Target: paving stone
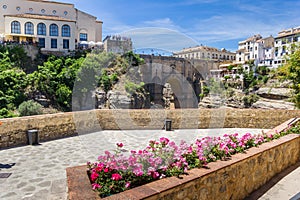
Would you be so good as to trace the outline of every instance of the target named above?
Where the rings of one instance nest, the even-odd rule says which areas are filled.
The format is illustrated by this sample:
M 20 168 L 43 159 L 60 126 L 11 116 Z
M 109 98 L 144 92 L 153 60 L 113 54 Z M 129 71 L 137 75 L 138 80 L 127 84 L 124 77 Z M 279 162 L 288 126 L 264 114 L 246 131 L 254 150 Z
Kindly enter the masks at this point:
M 60 180 L 56 180 L 52 181 L 51 187 L 50 192 L 51 190 L 51 193 L 55 194 L 67 192 L 66 191 L 67 186 L 66 179 L 62 179 Z
M 26 182 L 22 182 L 18 184 L 17 183 L 17 187 L 18 189 L 23 187 L 27 185 L 27 183 Z
M 6 198 L 11 197 L 18 195 L 14 192 L 10 192 L 6 194 L 5 194 L 2 196 L 0 197 L 4 199 Z
M 35 178 L 37 179 L 32 179 L 29 181 L 35 183 L 43 181 L 45 179 L 39 178 Z
M 38 184 L 38 186 L 43 187 L 47 187 L 51 185 L 51 181 L 45 181 L 43 182 Z
M 28 186 L 22 189 L 22 191 L 28 192 L 29 191 L 30 192 L 35 190 L 35 187 L 33 186 Z

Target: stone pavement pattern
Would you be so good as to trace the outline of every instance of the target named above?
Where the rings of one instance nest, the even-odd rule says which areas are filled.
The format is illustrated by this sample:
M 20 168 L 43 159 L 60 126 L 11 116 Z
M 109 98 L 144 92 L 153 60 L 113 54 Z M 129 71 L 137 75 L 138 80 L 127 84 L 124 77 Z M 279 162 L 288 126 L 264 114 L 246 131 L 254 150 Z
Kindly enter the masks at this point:
M 0 150 L 0 173 L 12 173 L 10 178 L 0 178 L 0 199 L 7 200 L 41 200 L 39 199 L 52 200 L 67 199 L 66 167 L 82 165 L 89 161 L 95 161 L 98 155 L 102 154 L 106 150 L 111 151 L 115 149 L 117 141 L 124 143 L 124 148 L 128 150 L 138 150 L 146 147 L 149 140 L 158 139 L 161 137 L 166 137 L 178 144 L 182 139 L 190 143 L 201 137 L 222 135 L 226 133 L 238 133 L 243 134 L 247 132 L 254 133 L 262 133 L 261 129 L 208 129 L 204 130 L 179 130 L 168 132 L 160 130 L 142 131 L 138 130 L 122 131 L 104 131 L 58 140 L 42 143 L 36 146 L 26 146 L 8 149 L 4 150 Z M 270 194 L 266 194 L 265 200 L 269 198 Z M 14 164 L 10 167 L 6 167 L 10 164 Z M 299 169 L 296 175 L 299 177 Z

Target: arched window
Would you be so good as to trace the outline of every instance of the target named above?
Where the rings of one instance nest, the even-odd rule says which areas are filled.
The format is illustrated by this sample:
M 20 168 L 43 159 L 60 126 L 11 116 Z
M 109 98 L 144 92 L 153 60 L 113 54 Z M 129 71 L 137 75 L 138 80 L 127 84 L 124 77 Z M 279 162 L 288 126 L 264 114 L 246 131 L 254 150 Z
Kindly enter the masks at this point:
M 11 24 L 11 33 L 20 34 L 21 33 L 20 22 L 16 21 L 13 21 Z
M 29 22 L 26 22 L 25 25 L 25 34 L 32 35 L 34 34 L 34 27 L 33 23 Z
M 70 35 L 70 26 L 68 25 L 63 25 L 62 28 L 62 37 L 70 37 L 71 33 Z
M 50 36 L 58 36 L 58 31 L 59 33 L 58 29 L 58 26 L 55 24 L 51 24 L 50 27 Z
M 37 26 L 37 34 L 40 35 L 46 35 L 46 25 L 43 23 L 39 23 Z

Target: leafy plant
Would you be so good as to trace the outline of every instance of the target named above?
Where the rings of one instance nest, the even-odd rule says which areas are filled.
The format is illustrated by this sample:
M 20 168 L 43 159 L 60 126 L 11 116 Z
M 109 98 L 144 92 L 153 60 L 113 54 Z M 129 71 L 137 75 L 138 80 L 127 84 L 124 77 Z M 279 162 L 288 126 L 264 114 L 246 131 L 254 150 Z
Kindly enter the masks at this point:
M 257 94 L 249 94 L 251 95 L 247 95 L 243 97 L 244 106 L 247 108 L 251 107 L 253 104 L 254 103 L 258 101 L 259 97 Z
M 126 81 L 125 86 L 125 90 L 130 94 L 136 93 L 136 92 L 141 90 L 144 86 L 145 85 L 144 82 L 142 82 L 138 84 L 135 83 L 130 81 Z
M 27 116 L 38 115 L 42 114 L 42 109 L 43 107 L 38 103 L 32 100 L 28 100 L 30 101 L 23 102 L 18 108 L 18 110 L 20 114 L 20 116 Z

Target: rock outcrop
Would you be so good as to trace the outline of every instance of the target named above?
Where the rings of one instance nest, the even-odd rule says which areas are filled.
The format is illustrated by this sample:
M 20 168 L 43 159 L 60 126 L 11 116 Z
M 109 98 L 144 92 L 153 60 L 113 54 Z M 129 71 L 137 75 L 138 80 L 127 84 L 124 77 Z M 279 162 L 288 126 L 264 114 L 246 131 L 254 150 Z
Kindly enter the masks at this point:
M 130 109 L 132 104 L 131 99 L 127 94 L 122 94 L 121 92 L 117 91 L 109 91 L 107 95 L 109 107 L 111 109 Z
M 274 100 L 263 98 L 261 98 L 251 106 L 254 108 L 261 109 L 277 109 L 294 110 L 295 108 L 294 103 L 289 102 L 282 100 Z
M 292 95 L 293 90 L 288 88 L 276 88 L 262 87 L 264 88 L 260 88 L 256 93 L 261 97 L 269 99 L 280 100 L 286 99 L 291 97 Z

